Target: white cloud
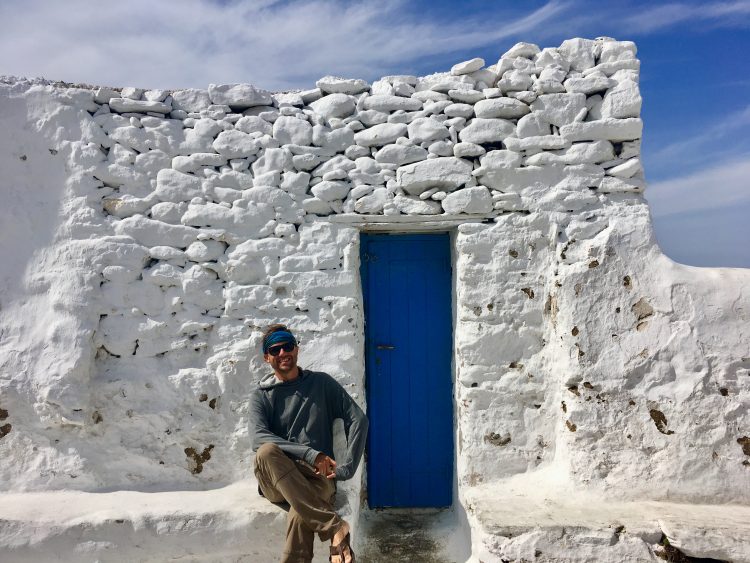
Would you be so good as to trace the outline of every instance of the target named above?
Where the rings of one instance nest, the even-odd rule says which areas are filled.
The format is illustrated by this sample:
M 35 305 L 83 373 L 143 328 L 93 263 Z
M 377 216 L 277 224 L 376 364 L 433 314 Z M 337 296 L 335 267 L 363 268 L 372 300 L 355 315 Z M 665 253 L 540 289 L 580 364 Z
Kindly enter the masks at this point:
M 651 184 L 646 192 L 654 217 L 664 217 L 673 215 L 750 203 L 750 155 L 746 155 L 743 159 L 722 162 L 708 169 L 704 169 L 692 174 Z
M 318 77 L 330 73 L 369 79 L 406 68 L 416 60 L 477 48 L 533 32 L 543 34 L 560 27 L 556 19 L 567 6 L 554 0 L 535 10 L 522 13 L 496 10 L 493 17 L 480 21 L 468 14 L 462 18 L 441 22 L 427 14 L 409 14 L 402 0 L 348 2 L 344 0 L 210 2 L 206 0 L 183 0 L 179 2 L 144 0 L 101 4 L 85 0 L 58 2 L 29 0 L 22 3 L 4 1 L 0 7 L 0 21 L 4 22 L 4 31 L 0 38 L 0 67 L 4 73 L 110 85 L 134 85 L 154 87 L 204 87 L 210 82 L 251 82 L 270 89 L 311 86 Z
M 623 22 L 624 27 L 632 33 L 649 33 L 687 22 L 698 22 L 707 23 L 714 26 L 729 27 L 747 26 L 750 13 L 750 1 L 744 0 L 739 0 L 732 2 L 703 2 L 698 5 L 680 2 L 658 5 L 644 9 L 638 9 L 636 14 L 624 17 Z

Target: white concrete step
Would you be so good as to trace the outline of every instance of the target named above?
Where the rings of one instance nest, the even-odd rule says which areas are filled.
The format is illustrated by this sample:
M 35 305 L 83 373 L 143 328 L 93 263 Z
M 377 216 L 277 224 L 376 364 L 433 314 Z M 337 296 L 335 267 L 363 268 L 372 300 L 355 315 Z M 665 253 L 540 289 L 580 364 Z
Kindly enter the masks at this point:
M 256 481 L 248 480 L 212 490 L 156 492 L 121 491 L 104 493 L 69 491 L 0 494 L 0 560 L 4 563 L 35 563 L 52 561 L 79 562 L 149 562 L 180 561 L 269 563 L 278 560 L 284 541 L 286 513 L 258 495 Z M 316 540 L 316 562 L 328 561 L 328 547 Z M 339 512 L 345 515 L 349 512 L 346 492 L 339 494 L 337 505 L 344 505 Z

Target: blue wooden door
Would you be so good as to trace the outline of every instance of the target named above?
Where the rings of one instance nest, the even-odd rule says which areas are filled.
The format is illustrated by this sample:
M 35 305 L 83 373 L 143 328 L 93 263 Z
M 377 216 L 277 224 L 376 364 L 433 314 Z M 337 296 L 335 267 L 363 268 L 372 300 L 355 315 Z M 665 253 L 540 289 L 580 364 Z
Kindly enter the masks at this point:
M 367 467 L 368 483 L 368 500 L 370 507 L 439 507 L 451 505 L 453 476 L 453 418 L 451 368 L 452 346 L 452 294 L 449 238 L 447 234 L 411 235 L 363 235 L 361 239 L 362 276 L 366 324 L 366 349 L 367 391 L 369 426 Z

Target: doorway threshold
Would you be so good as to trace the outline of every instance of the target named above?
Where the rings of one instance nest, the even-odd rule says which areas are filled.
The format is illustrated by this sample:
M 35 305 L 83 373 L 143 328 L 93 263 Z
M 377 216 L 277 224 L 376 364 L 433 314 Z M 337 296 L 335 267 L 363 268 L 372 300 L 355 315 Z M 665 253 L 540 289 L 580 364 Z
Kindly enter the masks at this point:
M 469 559 L 471 551 L 470 544 L 470 533 L 466 524 L 453 508 L 437 509 L 415 508 L 388 508 L 386 509 L 369 509 L 361 511 L 357 536 L 357 558 L 368 563 L 463 563 Z

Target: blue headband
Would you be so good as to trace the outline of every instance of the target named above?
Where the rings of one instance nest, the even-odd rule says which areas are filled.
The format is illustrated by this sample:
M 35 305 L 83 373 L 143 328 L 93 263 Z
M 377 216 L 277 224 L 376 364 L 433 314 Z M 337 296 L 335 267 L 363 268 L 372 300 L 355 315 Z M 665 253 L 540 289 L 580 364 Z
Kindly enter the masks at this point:
M 295 338 L 290 332 L 286 331 L 277 331 L 270 334 L 263 342 L 263 354 L 267 353 L 270 347 L 276 344 L 282 343 L 291 342 L 297 345 L 297 342 Z

